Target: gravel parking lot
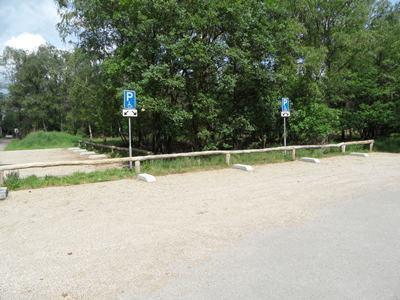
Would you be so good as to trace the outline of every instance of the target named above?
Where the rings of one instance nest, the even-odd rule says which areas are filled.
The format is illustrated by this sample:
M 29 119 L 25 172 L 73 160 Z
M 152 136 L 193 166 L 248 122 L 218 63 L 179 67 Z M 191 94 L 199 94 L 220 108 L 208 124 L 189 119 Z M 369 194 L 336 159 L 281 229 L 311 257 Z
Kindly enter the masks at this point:
M 79 155 L 78 153 L 75 153 L 66 149 L 56 148 L 58 149 L 21 150 L 13 151 L 0 151 L 0 165 L 22 164 L 26 163 L 41 162 L 70 161 L 74 161 L 88 159 Z M 20 170 L 19 173 L 22 178 L 30 175 L 43 176 L 49 175 L 60 176 L 71 174 L 75 172 L 89 172 L 110 167 L 110 165 L 101 166 L 100 164 L 96 166 L 64 166 L 44 168 L 36 168 Z
M 293 228 L 314 220 L 324 208 L 330 205 L 382 190 L 399 191 L 400 165 L 400 155 L 375 153 L 367 158 L 344 156 L 322 159 L 320 164 L 305 163 L 300 161 L 258 166 L 250 173 L 229 169 L 164 176 L 157 178 L 157 182 L 148 184 L 134 180 L 126 180 L 67 187 L 60 187 L 12 192 L 7 200 L 0 202 L 0 299 L 130 299 L 143 298 L 155 293 L 180 276 L 181 269 L 197 269 L 219 252 L 227 250 L 254 234 L 282 228 Z

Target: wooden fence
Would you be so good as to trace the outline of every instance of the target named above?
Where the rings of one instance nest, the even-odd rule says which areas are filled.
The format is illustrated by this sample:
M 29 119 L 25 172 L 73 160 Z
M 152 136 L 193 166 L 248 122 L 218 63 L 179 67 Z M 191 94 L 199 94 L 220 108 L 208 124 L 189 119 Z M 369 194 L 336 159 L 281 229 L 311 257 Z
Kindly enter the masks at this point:
M 82 147 L 86 148 L 87 146 L 95 148 L 111 150 L 112 154 L 114 151 L 129 152 L 129 148 L 124 147 L 120 147 L 112 145 L 101 144 L 88 141 L 80 141 L 79 143 L 81 147 Z M 140 153 L 144 155 L 148 155 L 153 154 L 152 152 L 141 149 L 136 148 L 132 148 L 133 151 L 137 153 Z
M 317 149 L 336 148 L 340 148 L 342 152 L 346 152 L 346 146 L 353 145 L 369 145 L 369 150 L 373 151 L 374 140 L 366 140 L 364 141 L 345 142 L 336 144 L 312 145 L 305 145 L 295 146 L 279 147 L 259 149 L 235 150 L 221 150 L 205 151 L 182 153 L 166 154 L 139 156 L 118 158 L 114 158 L 97 160 L 60 161 L 54 162 L 40 162 L 21 164 L 8 165 L 0 166 L 0 183 L 2 183 L 4 178 L 4 172 L 9 171 L 34 168 L 42 168 L 64 166 L 89 165 L 100 165 L 121 163 L 133 161 L 135 165 L 135 170 L 138 174 L 140 171 L 140 162 L 143 161 L 165 159 L 170 159 L 184 157 L 195 157 L 217 155 L 225 155 L 225 160 L 228 165 L 230 164 L 230 159 L 231 155 L 240 154 L 260 153 L 276 151 L 291 151 L 292 160 L 296 160 L 296 150 L 305 149 Z

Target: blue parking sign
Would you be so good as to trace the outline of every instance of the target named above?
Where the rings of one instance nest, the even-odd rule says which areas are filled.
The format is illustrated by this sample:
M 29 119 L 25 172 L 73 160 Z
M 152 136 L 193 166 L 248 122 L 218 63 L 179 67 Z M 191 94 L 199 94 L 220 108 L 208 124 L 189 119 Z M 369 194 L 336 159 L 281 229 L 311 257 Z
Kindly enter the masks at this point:
M 135 109 L 136 107 L 136 92 L 132 90 L 124 90 L 123 96 L 124 100 L 124 109 Z
M 289 98 L 282 98 L 282 112 L 288 112 L 290 111 L 289 104 Z

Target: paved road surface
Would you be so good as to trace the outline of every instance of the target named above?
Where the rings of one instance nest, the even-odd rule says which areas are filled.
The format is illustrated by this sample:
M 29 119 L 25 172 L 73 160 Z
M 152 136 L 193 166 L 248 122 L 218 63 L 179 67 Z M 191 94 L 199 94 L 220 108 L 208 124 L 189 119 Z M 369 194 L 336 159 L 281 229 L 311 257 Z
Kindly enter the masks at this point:
M 255 234 L 232 247 L 213 256 L 211 260 L 196 269 L 181 269 L 178 278 L 156 293 L 143 299 L 280 299 L 400 299 L 400 188 L 396 191 L 381 191 L 355 199 L 345 199 L 339 203 L 326 207 L 320 211 L 317 218 L 300 226 L 279 228 L 263 233 Z
M 75 186 L 12 192 L 7 200 L 0 202 L 0 299 L 286 299 L 398 299 L 400 283 L 400 185 L 400 155 L 376 153 L 367 158 L 346 156 L 323 159 L 319 165 L 300 161 L 258 166 L 250 173 L 229 169 L 157 177 L 157 183 L 148 184 L 134 180 L 124 180 Z

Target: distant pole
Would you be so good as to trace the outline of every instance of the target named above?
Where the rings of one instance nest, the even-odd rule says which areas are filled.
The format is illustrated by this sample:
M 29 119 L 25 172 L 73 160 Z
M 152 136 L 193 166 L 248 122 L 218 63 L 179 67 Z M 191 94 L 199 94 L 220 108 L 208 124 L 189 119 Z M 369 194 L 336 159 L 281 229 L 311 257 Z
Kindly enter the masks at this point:
M 131 124 L 131 117 L 128 118 L 129 130 L 129 154 L 130 160 L 132 157 L 132 141 Z M 132 170 L 132 161 L 131 159 L 129 162 L 129 169 Z

